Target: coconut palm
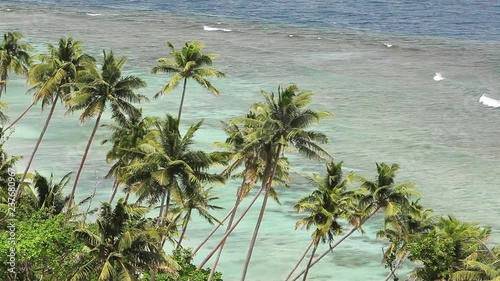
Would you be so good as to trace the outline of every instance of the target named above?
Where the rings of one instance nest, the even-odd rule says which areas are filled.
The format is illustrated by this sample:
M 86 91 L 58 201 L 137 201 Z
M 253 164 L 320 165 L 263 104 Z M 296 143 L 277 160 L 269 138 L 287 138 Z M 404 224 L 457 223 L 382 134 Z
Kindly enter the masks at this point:
M 210 213 L 210 210 L 218 210 L 223 208 L 212 204 L 211 202 L 220 198 L 217 195 L 211 192 L 211 188 L 206 189 L 201 186 L 189 186 L 182 195 L 181 202 L 177 206 L 172 212 L 181 215 L 183 214 L 182 223 L 182 231 L 176 248 L 178 249 L 181 247 L 183 239 L 185 236 L 188 225 L 191 219 L 192 212 L 196 210 L 201 217 L 205 219 L 208 223 L 213 224 L 216 222 L 220 224 L 220 221 Z
M 231 124 L 227 122 L 222 122 L 224 126 L 224 130 L 228 137 L 224 143 L 216 143 L 215 145 L 220 148 L 223 148 L 230 152 L 231 156 L 231 164 L 221 173 L 226 177 L 228 177 L 241 166 L 244 166 L 243 171 L 232 176 L 234 178 L 241 177 L 241 183 L 236 193 L 236 197 L 234 206 L 230 213 L 230 218 L 226 228 L 226 234 L 228 234 L 232 226 L 239 205 L 244 198 L 246 198 L 251 190 L 262 176 L 263 166 L 263 162 L 258 156 L 259 145 L 255 142 L 256 146 L 246 146 L 245 140 L 246 130 L 249 128 L 241 128 L 236 124 Z M 216 258 L 212 267 L 208 281 L 212 280 L 215 274 L 217 266 L 221 256 L 225 243 L 227 239 L 222 239 Z M 249 114 L 246 118 L 252 118 L 255 116 Z
M 384 252 L 383 259 L 385 266 L 389 268 L 390 272 L 385 280 L 388 281 L 393 277 L 397 278 L 397 272 L 408 257 L 409 253 L 407 249 L 408 242 L 412 240 L 415 237 L 431 230 L 434 228 L 436 217 L 432 215 L 432 209 L 425 209 L 417 200 L 411 202 L 409 206 L 397 214 L 392 216 L 385 216 L 384 221 L 384 228 L 377 232 L 377 238 L 384 238 L 389 241 L 389 245 Z
M 33 99 L 35 103 L 41 101 L 43 110 L 48 105 L 52 105 L 44 125 L 23 173 L 20 182 L 23 182 L 28 172 L 40 144 L 49 125 L 56 106 L 58 102 L 65 104 L 68 99 L 71 89 L 71 83 L 75 82 L 77 72 L 84 69 L 84 65 L 89 65 L 93 58 L 83 53 L 82 49 L 82 45 L 80 41 L 75 41 L 71 38 L 61 38 L 57 47 L 51 44 L 48 45 L 49 53 L 35 56 L 40 62 L 32 67 L 28 73 L 28 84 L 33 86 L 35 93 Z M 20 186 L 16 193 L 16 200 L 19 195 Z
M 0 111 L 0 124 L 2 124 L 3 125 L 8 119 L 7 115 L 2 111 Z M 6 103 L 2 101 L 0 101 L 0 110 L 7 109 L 8 107 Z M 6 131 L 8 128 L 5 129 L 5 130 Z
M 306 91 L 299 91 L 298 86 L 292 85 L 284 89 L 278 88 L 278 94 L 262 92 L 262 93 L 267 102 L 255 104 L 252 109 L 256 115 L 256 119 L 244 118 L 241 121 L 255 127 L 255 131 L 247 136 L 247 142 L 251 144 L 256 141 L 263 143 L 263 148 L 265 163 L 265 168 L 262 183 L 265 193 L 259 216 L 256 225 L 245 262 L 241 280 L 244 281 L 252 255 L 256 240 L 266 207 L 277 168 L 279 159 L 288 146 L 295 148 L 299 153 L 310 159 L 323 160 L 322 155 L 330 156 L 328 152 L 319 145 L 327 142 L 327 138 L 323 133 L 305 130 L 312 124 L 319 122 L 324 117 L 332 115 L 325 112 L 318 112 L 305 108 L 310 104 L 312 97 L 312 92 Z
M 27 74 L 31 63 L 31 58 L 28 52 L 33 50 L 33 48 L 30 44 L 26 43 L 22 43 L 18 42 L 23 38 L 21 34 L 17 32 L 9 32 L 3 35 L 3 41 L 0 45 L 0 98 L 2 93 L 6 93 L 8 78 L 8 73 L 13 72 L 19 75 L 23 74 Z
M 136 90 L 145 87 L 146 83 L 141 79 L 135 76 L 122 77 L 122 68 L 126 61 L 125 56 L 118 60 L 115 60 L 112 50 L 109 54 L 103 51 L 104 58 L 101 70 L 100 72 L 93 64 L 88 66 L 85 71 L 79 72 L 75 87 L 78 89 L 68 101 L 69 107 L 69 112 L 82 111 L 79 118 L 82 124 L 89 118 L 96 117 L 95 124 L 89 139 L 78 170 L 75 178 L 68 205 L 68 214 L 71 207 L 81 173 L 85 164 L 86 159 L 102 116 L 107 106 L 111 108 L 112 118 L 118 120 L 119 123 L 125 123 L 128 115 L 138 114 L 138 109 L 131 103 L 137 103 L 148 99 L 144 96 L 133 92 Z
M 170 54 L 170 58 L 160 58 L 157 60 L 158 64 L 150 71 L 154 74 L 162 73 L 173 74 L 173 76 L 170 80 L 154 97 L 158 97 L 163 94 L 167 94 L 177 87 L 182 80 L 183 84 L 183 90 L 177 119 L 180 120 L 187 86 L 188 79 L 192 79 L 209 91 L 215 95 L 219 95 L 219 91 L 205 78 L 225 77 L 224 73 L 211 68 L 213 64 L 213 59 L 219 55 L 213 54 L 202 54 L 202 49 L 206 46 L 193 40 L 192 42 L 186 42 L 184 47 L 180 51 L 175 49 L 171 42 L 166 42 L 171 51 Z
M 342 227 L 339 220 L 345 218 L 349 218 L 355 193 L 350 191 L 346 191 L 347 184 L 351 182 L 355 175 L 352 172 L 346 179 L 342 178 L 342 161 L 337 164 L 332 161 L 327 164 L 327 172 L 325 177 L 315 174 L 309 178 L 310 182 L 317 188 L 311 194 L 300 199 L 294 206 L 298 213 L 305 212 L 310 213 L 307 217 L 299 219 L 296 224 L 296 229 L 300 227 L 304 227 L 308 230 L 311 226 L 315 226 L 316 228 L 312 235 L 312 240 L 304 253 L 286 278 L 287 281 L 303 259 L 311 246 L 313 246 L 313 250 L 309 260 L 308 265 L 311 263 L 320 241 L 324 242 L 332 243 L 334 236 L 339 235 L 342 231 Z M 303 280 L 306 280 L 309 266 L 307 265 Z
M 146 137 L 147 141 L 141 144 L 138 151 L 143 155 L 125 168 L 128 175 L 127 184 L 131 185 L 131 191 L 137 195 L 139 202 L 148 201 L 150 205 L 154 205 L 161 201 L 157 223 L 160 227 L 164 225 L 164 218 L 168 216 L 172 196 L 179 205 L 184 193 L 189 187 L 216 182 L 224 182 L 224 177 L 215 174 L 209 173 L 208 169 L 215 164 L 225 164 L 226 160 L 217 152 L 208 153 L 191 149 L 194 135 L 201 125 L 202 121 L 190 127 L 182 137 L 179 130 L 179 121 L 167 113 L 166 119 L 155 121 L 155 128 Z M 156 273 L 153 269 L 151 280 L 155 280 Z
M 375 181 L 371 181 L 361 176 L 356 176 L 361 183 L 361 189 L 364 191 L 356 195 L 356 210 L 353 215 L 349 220 L 353 227 L 328 247 L 328 249 L 321 254 L 314 260 L 310 264 L 309 268 L 314 265 L 357 230 L 380 210 L 382 209 L 385 211 L 385 215 L 390 216 L 395 215 L 410 205 L 412 196 L 419 196 L 419 194 L 414 188 L 412 183 L 404 182 L 406 183 L 395 184 L 395 176 L 400 167 L 397 164 L 389 165 L 385 163 L 380 164 L 376 163 L 377 171 L 377 176 Z M 304 268 L 292 281 L 298 280 L 306 271 Z
M 75 230 L 73 234 L 75 239 L 84 243 L 86 247 L 84 257 L 70 280 L 97 280 L 101 281 L 122 280 L 137 280 L 139 274 L 153 266 L 173 274 L 178 266 L 172 259 L 164 254 L 161 249 L 157 248 L 157 242 L 160 236 L 158 230 L 153 227 L 150 220 L 143 218 L 149 209 L 134 204 L 130 205 L 120 198 L 113 210 L 108 203 L 102 203 L 95 228 L 91 228 L 85 225 Z
M 113 146 L 106 155 L 106 161 L 109 163 L 116 161 L 112 166 L 106 176 L 106 178 L 114 177 L 114 187 L 109 202 L 111 204 L 120 185 L 125 183 L 127 176 L 124 172 L 126 166 L 131 164 L 138 157 L 142 156 L 142 154 L 138 152 L 138 148 L 141 143 L 145 141 L 145 138 L 154 127 L 154 122 L 159 119 L 156 117 L 143 117 L 141 108 L 135 113 L 129 115 L 125 123 L 108 124 L 102 125 L 112 131 L 111 137 L 102 141 L 101 144 L 111 142 Z
M 500 247 L 496 247 L 492 249 L 488 249 L 486 246 L 481 249 L 481 254 L 476 252 L 465 259 L 463 262 L 465 266 L 465 269 L 458 271 L 454 272 L 452 275 L 453 280 L 468 281 L 479 280 L 492 281 L 496 281 L 500 280 Z
M 37 208 L 41 209 L 45 209 L 50 213 L 55 215 L 61 213 L 63 209 L 69 200 L 69 196 L 63 196 L 62 192 L 65 187 L 69 181 L 71 173 L 68 173 L 62 177 L 62 179 L 57 183 L 54 182 L 54 177 L 52 173 L 49 178 L 43 176 L 36 171 L 32 184 L 37 194 Z
M 191 149 L 194 135 L 201 125 L 202 121 L 190 127 L 182 137 L 180 133 L 178 119 L 167 114 L 165 119 L 154 122 L 155 129 L 150 132 L 154 137 L 147 136 L 148 141 L 141 144 L 138 151 L 143 156 L 125 169 L 132 175 L 126 180 L 133 186 L 132 190 L 136 193 L 139 202 L 146 201 L 153 205 L 161 201 L 158 222 L 161 226 L 163 218 L 168 212 L 172 195 L 179 203 L 187 188 L 193 185 L 201 185 L 205 183 L 223 182 L 223 177 L 215 174 L 209 173 L 208 169 L 213 165 L 226 163 L 222 156 L 216 152 L 209 153 Z

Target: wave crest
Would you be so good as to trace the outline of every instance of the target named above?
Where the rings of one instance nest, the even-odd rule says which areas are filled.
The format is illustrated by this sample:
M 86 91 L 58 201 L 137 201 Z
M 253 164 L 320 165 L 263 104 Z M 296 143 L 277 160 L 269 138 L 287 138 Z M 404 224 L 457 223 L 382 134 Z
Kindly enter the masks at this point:
M 231 29 L 219 28 L 207 26 L 203 26 L 203 29 L 206 31 L 218 31 L 229 32 L 233 31 Z
M 479 99 L 479 102 L 487 106 L 488 106 L 496 108 L 500 107 L 500 100 L 498 100 L 488 97 L 487 96 L 483 94 Z

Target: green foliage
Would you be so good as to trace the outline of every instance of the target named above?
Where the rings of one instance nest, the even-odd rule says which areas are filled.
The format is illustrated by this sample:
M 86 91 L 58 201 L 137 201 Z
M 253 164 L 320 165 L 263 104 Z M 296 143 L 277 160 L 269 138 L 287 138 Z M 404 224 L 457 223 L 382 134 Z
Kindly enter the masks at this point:
M 419 280 L 429 281 L 434 280 L 449 280 L 456 273 L 472 268 L 467 262 L 471 260 L 475 261 L 472 257 L 484 261 L 485 254 L 490 252 L 485 245 L 491 231 L 490 229 L 481 227 L 477 224 L 463 222 L 449 216 L 442 218 L 436 223 L 431 231 L 425 232 L 412 238 L 408 243 L 407 247 L 409 254 L 409 259 L 420 263 L 424 266 L 415 269 L 412 274 Z M 482 279 L 460 279 L 463 280 L 484 280 Z
M 444 236 L 445 235 L 433 232 L 409 244 L 408 249 L 410 253 L 410 260 L 415 261 L 420 261 L 423 263 L 423 267 L 417 270 L 417 274 L 422 280 L 427 281 L 446 279 L 449 277 L 452 271 L 454 251 L 454 243 L 452 239 Z
M 20 43 L 20 40 L 22 40 L 22 35 L 17 32 L 8 32 L 3 36 L 3 40 L 0 44 L 0 97 L 4 91 L 6 93 L 6 86 L 9 78 L 8 73 L 13 72 L 19 75 L 22 74 L 26 74 L 31 63 L 31 58 L 28 52 L 33 50 L 33 48 L 30 44 L 24 43 Z
M 18 216 L 15 225 L 15 244 L 9 244 L 9 239 L 10 233 L 7 228 L 2 228 L 0 235 L 0 253 L 10 253 L 11 246 L 15 246 L 15 267 L 17 275 L 15 279 L 12 275 L 8 277 L 7 267 L 3 265 L 0 274 L 0 280 L 8 280 L 9 277 L 13 280 L 64 280 L 73 267 L 76 260 L 75 255 L 77 250 L 81 249 L 83 245 L 75 240 L 71 239 L 72 227 L 68 226 L 63 226 L 64 219 L 63 215 L 52 216 L 47 218 L 47 214 L 43 209 L 27 216 Z M 0 264 L 5 265 L 8 261 L 9 257 L 5 254 L 0 255 Z
M 209 268 L 198 270 L 195 265 L 192 264 L 193 256 L 190 249 L 178 249 L 173 251 L 173 257 L 178 264 L 181 268 L 178 272 L 179 276 L 174 276 L 170 274 L 156 274 L 156 281 L 204 281 L 208 280 L 210 274 L 210 270 Z M 212 280 L 215 281 L 223 281 L 222 277 L 222 273 L 216 272 Z M 151 277 L 149 273 L 145 273 L 141 281 L 149 281 Z
M 85 245 L 83 258 L 76 268 L 75 273 L 71 275 L 71 280 L 79 280 L 86 281 L 97 276 L 99 281 L 124 280 L 136 280 L 142 271 L 151 267 L 157 267 L 168 272 L 174 272 L 179 267 L 157 247 L 159 240 L 159 232 L 151 225 L 151 221 L 143 217 L 149 209 L 133 204 L 128 204 L 121 198 L 113 209 L 109 203 L 103 203 L 94 228 L 84 224 L 73 232 L 73 238 Z

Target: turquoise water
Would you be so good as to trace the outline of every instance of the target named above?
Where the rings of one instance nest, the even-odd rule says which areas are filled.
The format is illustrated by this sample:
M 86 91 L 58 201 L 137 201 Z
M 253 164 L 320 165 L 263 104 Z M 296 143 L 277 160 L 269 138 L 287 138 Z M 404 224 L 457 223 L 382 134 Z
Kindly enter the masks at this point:
M 279 84 L 297 83 L 301 88 L 315 91 L 314 109 L 332 111 L 336 115 L 315 128 L 328 134 L 331 142 L 325 147 L 348 168 L 367 176 L 375 175 L 375 160 L 401 164 L 398 180 L 415 182 L 425 204 L 439 212 L 452 214 L 464 220 L 479 221 L 495 227 L 494 241 L 500 241 L 500 191 L 498 183 L 500 172 L 500 110 L 478 103 L 482 94 L 500 101 L 500 58 L 499 27 L 489 20 L 498 13 L 498 5 L 477 10 L 490 13 L 469 22 L 482 22 L 484 29 L 474 33 L 475 24 L 452 25 L 454 17 L 443 18 L 441 31 L 438 18 L 428 17 L 423 26 L 416 23 L 413 31 L 410 18 L 397 29 L 392 22 L 384 29 L 383 18 L 375 24 L 362 24 L 363 13 L 339 16 L 340 25 L 329 24 L 330 16 L 319 16 L 323 23 L 312 23 L 315 13 L 307 13 L 303 22 L 292 21 L 289 17 L 273 20 L 271 12 L 261 14 L 246 7 L 246 12 L 219 10 L 211 5 L 207 16 L 184 2 L 184 9 L 162 10 L 152 1 L 145 1 L 147 9 L 133 10 L 135 1 L 117 8 L 115 4 L 85 6 L 82 1 L 77 8 L 48 8 L 48 1 L 40 1 L 42 6 L 0 3 L 0 31 L 19 30 L 42 51 L 46 42 L 56 42 L 60 36 L 70 36 L 83 41 L 88 52 L 101 59 L 101 49 L 113 49 L 115 54 L 129 57 L 126 70 L 145 79 L 150 86 L 140 92 L 151 97 L 168 78 L 148 74 L 156 58 L 168 56 L 167 40 L 177 45 L 195 39 L 207 45 L 207 51 L 221 54 L 215 63 L 229 77 L 214 81 L 222 95 L 217 98 L 189 83 L 182 123 L 187 126 L 203 118 L 205 122 L 196 139 L 198 148 L 212 149 L 211 143 L 225 140 L 219 121 L 244 114 L 252 103 L 261 100 L 260 89 L 275 90 Z M 323 171 L 322 165 L 291 156 L 294 166 L 292 189 L 279 189 L 282 206 L 270 202 L 262 227 L 249 271 L 249 281 L 281 281 L 310 240 L 306 231 L 292 231 L 297 217 L 290 206 L 311 188 L 300 174 Z M 381 226 L 378 216 L 366 229 L 368 234 L 354 236 L 312 269 L 309 280 L 381 280 L 387 272 L 379 265 L 382 245 L 372 234 Z M 79 124 L 77 116 L 66 115 L 62 107 L 56 112 L 32 167 L 42 173 L 54 172 L 58 178 L 77 168 L 93 123 Z M 98 144 L 108 133 L 100 129 L 90 153 L 78 192 L 79 199 L 88 196 L 97 183 L 96 202 L 109 199 L 112 182 L 102 179 L 109 167 L 103 159 L 108 147 Z M 219 268 L 227 281 L 238 280 L 258 211 L 257 206 L 236 230 L 224 251 Z M 47 113 L 36 108 L 30 112 L 11 135 L 7 148 L 11 155 L 30 155 Z M 10 105 L 9 115 L 13 119 L 31 102 L 23 78 L 13 78 L 3 99 Z M 168 96 L 143 105 L 146 114 L 157 115 L 177 112 L 180 96 L 180 89 Z M 211 228 L 196 217 L 188 231 L 188 245 L 196 246 Z M 237 182 L 217 188 L 221 195 L 220 205 L 231 208 Z M 201 260 L 215 241 L 198 253 L 197 261 Z M 399 17 L 406 9 L 399 8 L 392 13 Z M 444 80 L 434 81 L 435 74 L 440 72 Z M 436 16 L 443 8 L 435 7 Z M 345 10 L 348 6 L 336 3 Z M 253 11 L 255 17 L 246 17 Z M 26 162 L 21 161 L 19 171 Z

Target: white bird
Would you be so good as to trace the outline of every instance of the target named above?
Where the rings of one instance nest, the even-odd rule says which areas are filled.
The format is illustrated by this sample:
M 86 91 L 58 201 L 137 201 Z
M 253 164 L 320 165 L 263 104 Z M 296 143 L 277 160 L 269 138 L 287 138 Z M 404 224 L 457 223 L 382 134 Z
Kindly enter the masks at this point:
M 434 81 L 440 81 L 445 79 L 442 75 L 441 73 L 437 72 L 436 71 L 434 78 L 433 76 Z

